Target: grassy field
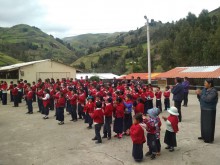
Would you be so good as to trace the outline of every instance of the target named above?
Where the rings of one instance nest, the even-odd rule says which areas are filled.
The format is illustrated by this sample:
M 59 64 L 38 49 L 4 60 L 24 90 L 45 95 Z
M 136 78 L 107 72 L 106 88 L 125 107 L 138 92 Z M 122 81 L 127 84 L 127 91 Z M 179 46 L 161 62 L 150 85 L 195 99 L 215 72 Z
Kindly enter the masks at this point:
M 0 53 L 0 67 L 4 66 L 9 65 L 15 64 L 20 62 L 22 62 L 18 60 L 9 56 L 4 54 L 1 52 Z

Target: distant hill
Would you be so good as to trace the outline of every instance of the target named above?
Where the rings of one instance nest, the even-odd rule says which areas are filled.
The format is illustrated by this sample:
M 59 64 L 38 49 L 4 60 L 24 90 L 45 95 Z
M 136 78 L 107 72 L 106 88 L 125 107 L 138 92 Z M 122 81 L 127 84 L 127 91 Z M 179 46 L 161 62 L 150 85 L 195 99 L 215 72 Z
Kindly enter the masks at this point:
M 63 40 L 54 37 L 43 32 L 39 29 L 36 27 L 32 27 L 28 25 L 20 24 L 21 25 L 17 25 L 10 28 L 0 28 L 0 52 L 4 53 L 4 54 L 19 60 L 24 61 L 28 61 L 44 59 L 52 58 L 53 59 L 68 64 L 77 59 L 77 57 L 74 52 L 72 48 L 63 42 Z
M 220 51 L 219 47 L 220 43 L 220 7 L 210 12 L 206 10 L 202 10 L 198 17 L 194 14 L 189 12 L 187 16 L 175 22 L 169 23 L 163 23 L 159 21 L 150 20 L 151 57 L 152 69 L 153 72 L 159 72 L 168 70 L 177 66 L 187 66 L 210 65 L 218 65 L 220 62 Z M 87 34 L 74 37 L 66 38 L 64 40 L 71 44 L 76 49 L 76 53 L 80 58 L 73 62 L 72 65 L 88 72 L 112 72 L 118 74 L 122 74 L 132 72 L 147 72 L 147 37 L 146 26 L 127 32 L 109 34 Z

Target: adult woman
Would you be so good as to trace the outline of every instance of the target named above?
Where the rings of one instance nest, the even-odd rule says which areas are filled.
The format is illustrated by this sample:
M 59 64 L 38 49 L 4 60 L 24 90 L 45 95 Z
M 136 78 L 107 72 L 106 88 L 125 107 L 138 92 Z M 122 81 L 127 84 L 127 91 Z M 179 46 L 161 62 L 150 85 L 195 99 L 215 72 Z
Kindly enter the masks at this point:
M 201 113 L 201 137 L 200 137 L 197 139 L 204 140 L 205 143 L 212 143 L 214 140 L 215 127 L 216 111 L 216 107 L 218 100 L 218 93 L 216 89 L 214 88 L 214 84 L 212 79 L 206 79 L 204 83 L 204 89 L 201 91 L 198 90 L 197 93 L 200 103 Z

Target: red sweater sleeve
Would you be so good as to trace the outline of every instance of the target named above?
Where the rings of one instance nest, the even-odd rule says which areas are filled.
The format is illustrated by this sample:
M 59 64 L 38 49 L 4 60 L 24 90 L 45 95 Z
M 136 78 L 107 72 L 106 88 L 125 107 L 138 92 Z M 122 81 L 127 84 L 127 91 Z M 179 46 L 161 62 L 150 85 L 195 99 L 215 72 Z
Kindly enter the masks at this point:
M 132 140 L 134 144 L 142 144 L 146 142 L 145 136 L 144 135 L 144 131 L 142 127 L 138 124 L 133 124 L 130 129 L 130 135 Z

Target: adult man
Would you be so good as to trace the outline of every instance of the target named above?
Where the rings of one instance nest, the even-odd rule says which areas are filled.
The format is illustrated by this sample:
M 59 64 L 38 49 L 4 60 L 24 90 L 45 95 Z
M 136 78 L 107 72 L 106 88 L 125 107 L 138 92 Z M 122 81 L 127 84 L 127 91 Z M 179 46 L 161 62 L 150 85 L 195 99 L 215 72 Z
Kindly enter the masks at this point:
M 176 77 L 175 81 L 176 85 L 174 87 L 170 87 L 173 89 L 171 91 L 173 95 L 174 105 L 178 110 L 179 116 L 178 115 L 179 119 L 179 123 L 180 122 L 182 121 L 181 108 L 181 103 L 183 99 L 184 91 L 184 89 L 181 83 L 181 78 L 177 77 Z
M 184 90 L 184 95 L 183 99 L 184 101 L 183 106 L 187 107 L 188 102 L 188 98 L 189 88 L 190 84 L 187 77 L 184 77 L 184 81 L 182 83 Z

